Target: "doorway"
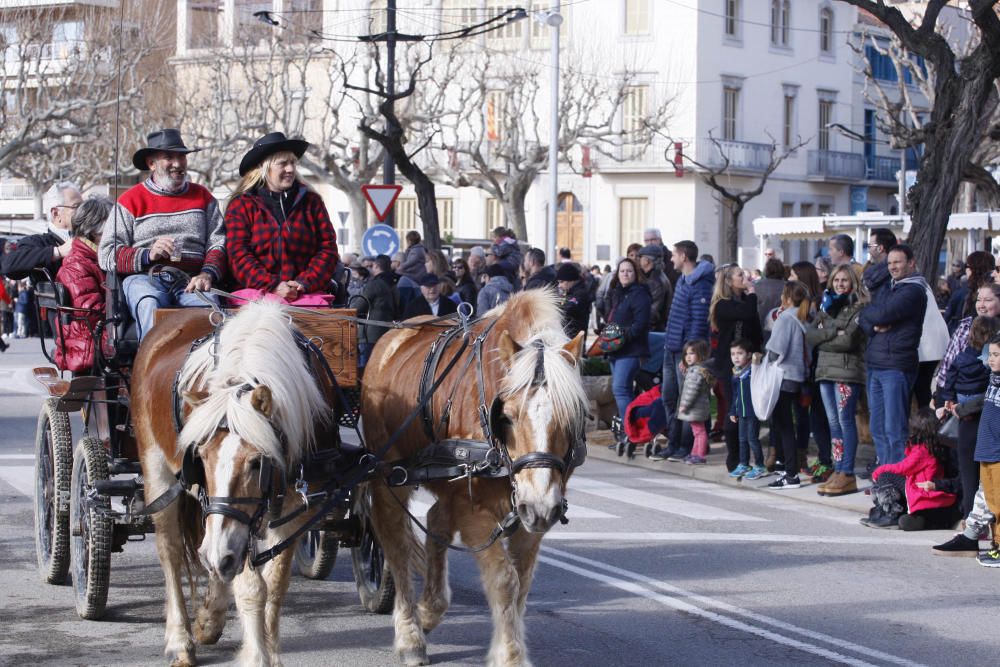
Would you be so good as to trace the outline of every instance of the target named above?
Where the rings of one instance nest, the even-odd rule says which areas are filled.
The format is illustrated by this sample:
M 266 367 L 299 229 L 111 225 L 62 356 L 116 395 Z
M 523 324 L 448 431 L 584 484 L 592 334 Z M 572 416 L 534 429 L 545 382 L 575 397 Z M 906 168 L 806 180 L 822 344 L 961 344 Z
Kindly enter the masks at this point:
M 572 193 L 561 193 L 558 199 L 556 225 L 556 246 L 561 247 L 568 247 L 571 252 L 571 257 L 574 262 L 583 262 L 584 240 L 584 216 L 582 204 Z M 551 261 L 556 262 L 559 258 L 553 257 Z

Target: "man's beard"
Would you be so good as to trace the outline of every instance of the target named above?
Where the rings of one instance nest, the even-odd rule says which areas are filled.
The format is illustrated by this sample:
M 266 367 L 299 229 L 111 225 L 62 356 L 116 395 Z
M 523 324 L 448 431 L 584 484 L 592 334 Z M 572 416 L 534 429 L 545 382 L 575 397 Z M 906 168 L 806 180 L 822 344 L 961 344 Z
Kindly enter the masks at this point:
M 169 192 L 178 192 L 183 189 L 186 184 L 188 179 L 186 171 L 181 175 L 171 173 L 169 169 L 156 168 L 153 172 L 153 179 L 157 186 L 162 189 Z

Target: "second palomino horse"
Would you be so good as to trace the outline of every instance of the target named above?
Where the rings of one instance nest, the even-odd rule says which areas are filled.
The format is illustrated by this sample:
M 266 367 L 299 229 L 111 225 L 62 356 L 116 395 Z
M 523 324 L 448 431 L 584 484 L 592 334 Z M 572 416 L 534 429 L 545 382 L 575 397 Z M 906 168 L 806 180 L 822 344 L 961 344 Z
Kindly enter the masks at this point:
M 495 626 L 487 662 L 500 666 L 528 664 L 522 618 L 543 534 L 563 516 L 566 485 L 573 467 L 583 460 L 583 426 L 588 404 L 578 370 L 583 335 L 569 341 L 562 329 L 562 314 L 554 293 L 534 289 L 516 295 L 469 326 L 468 346 L 462 349 L 456 336 L 439 358 L 456 362 L 433 396 L 429 415 L 395 436 L 426 390 L 427 366 L 437 378 L 445 372 L 428 363 L 428 351 L 442 330 L 431 326 L 391 331 L 379 340 L 366 367 L 362 398 L 362 416 L 367 446 L 376 453 L 394 438 L 387 460 L 407 460 L 436 439 L 483 440 L 484 430 L 511 475 L 498 478 L 430 482 L 425 485 L 437 499 L 427 515 L 426 566 L 425 587 L 418 605 L 415 598 L 411 571 L 418 566 L 413 555 L 422 553 L 405 510 L 413 486 L 390 487 L 385 480 L 372 481 L 373 522 L 396 585 L 395 618 L 395 650 L 406 665 L 428 664 L 425 633 L 437 626 L 449 604 L 446 549 L 456 532 L 468 547 L 482 547 L 475 555 Z M 515 529 L 497 540 L 499 523 Z

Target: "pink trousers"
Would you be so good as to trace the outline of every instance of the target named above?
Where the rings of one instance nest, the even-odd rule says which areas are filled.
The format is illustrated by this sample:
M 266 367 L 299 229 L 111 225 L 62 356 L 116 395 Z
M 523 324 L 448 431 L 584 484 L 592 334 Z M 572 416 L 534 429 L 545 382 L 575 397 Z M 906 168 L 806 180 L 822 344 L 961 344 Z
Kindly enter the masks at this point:
M 329 307 L 334 295 L 316 293 L 310 294 L 306 294 L 294 301 L 290 302 L 272 293 L 257 289 L 242 289 L 233 293 L 234 296 L 240 298 L 234 300 L 234 305 L 239 306 L 250 301 L 274 301 L 288 305 L 303 307 Z

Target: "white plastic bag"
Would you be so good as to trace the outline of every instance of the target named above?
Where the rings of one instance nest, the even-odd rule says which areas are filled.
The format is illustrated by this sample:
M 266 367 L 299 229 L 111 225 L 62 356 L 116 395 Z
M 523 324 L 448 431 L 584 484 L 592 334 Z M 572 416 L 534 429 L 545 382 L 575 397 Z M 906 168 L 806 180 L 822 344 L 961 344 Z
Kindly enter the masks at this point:
M 783 380 L 784 372 L 775 362 L 770 361 L 768 353 L 765 352 L 759 364 L 753 364 L 750 378 L 752 405 L 758 420 L 763 421 L 769 419 L 779 398 L 780 388 Z
M 937 306 L 933 292 L 927 287 L 927 302 L 922 333 L 918 348 L 918 354 L 919 362 L 936 361 L 943 359 L 950 340 L 950 336 L 947 325 Z

